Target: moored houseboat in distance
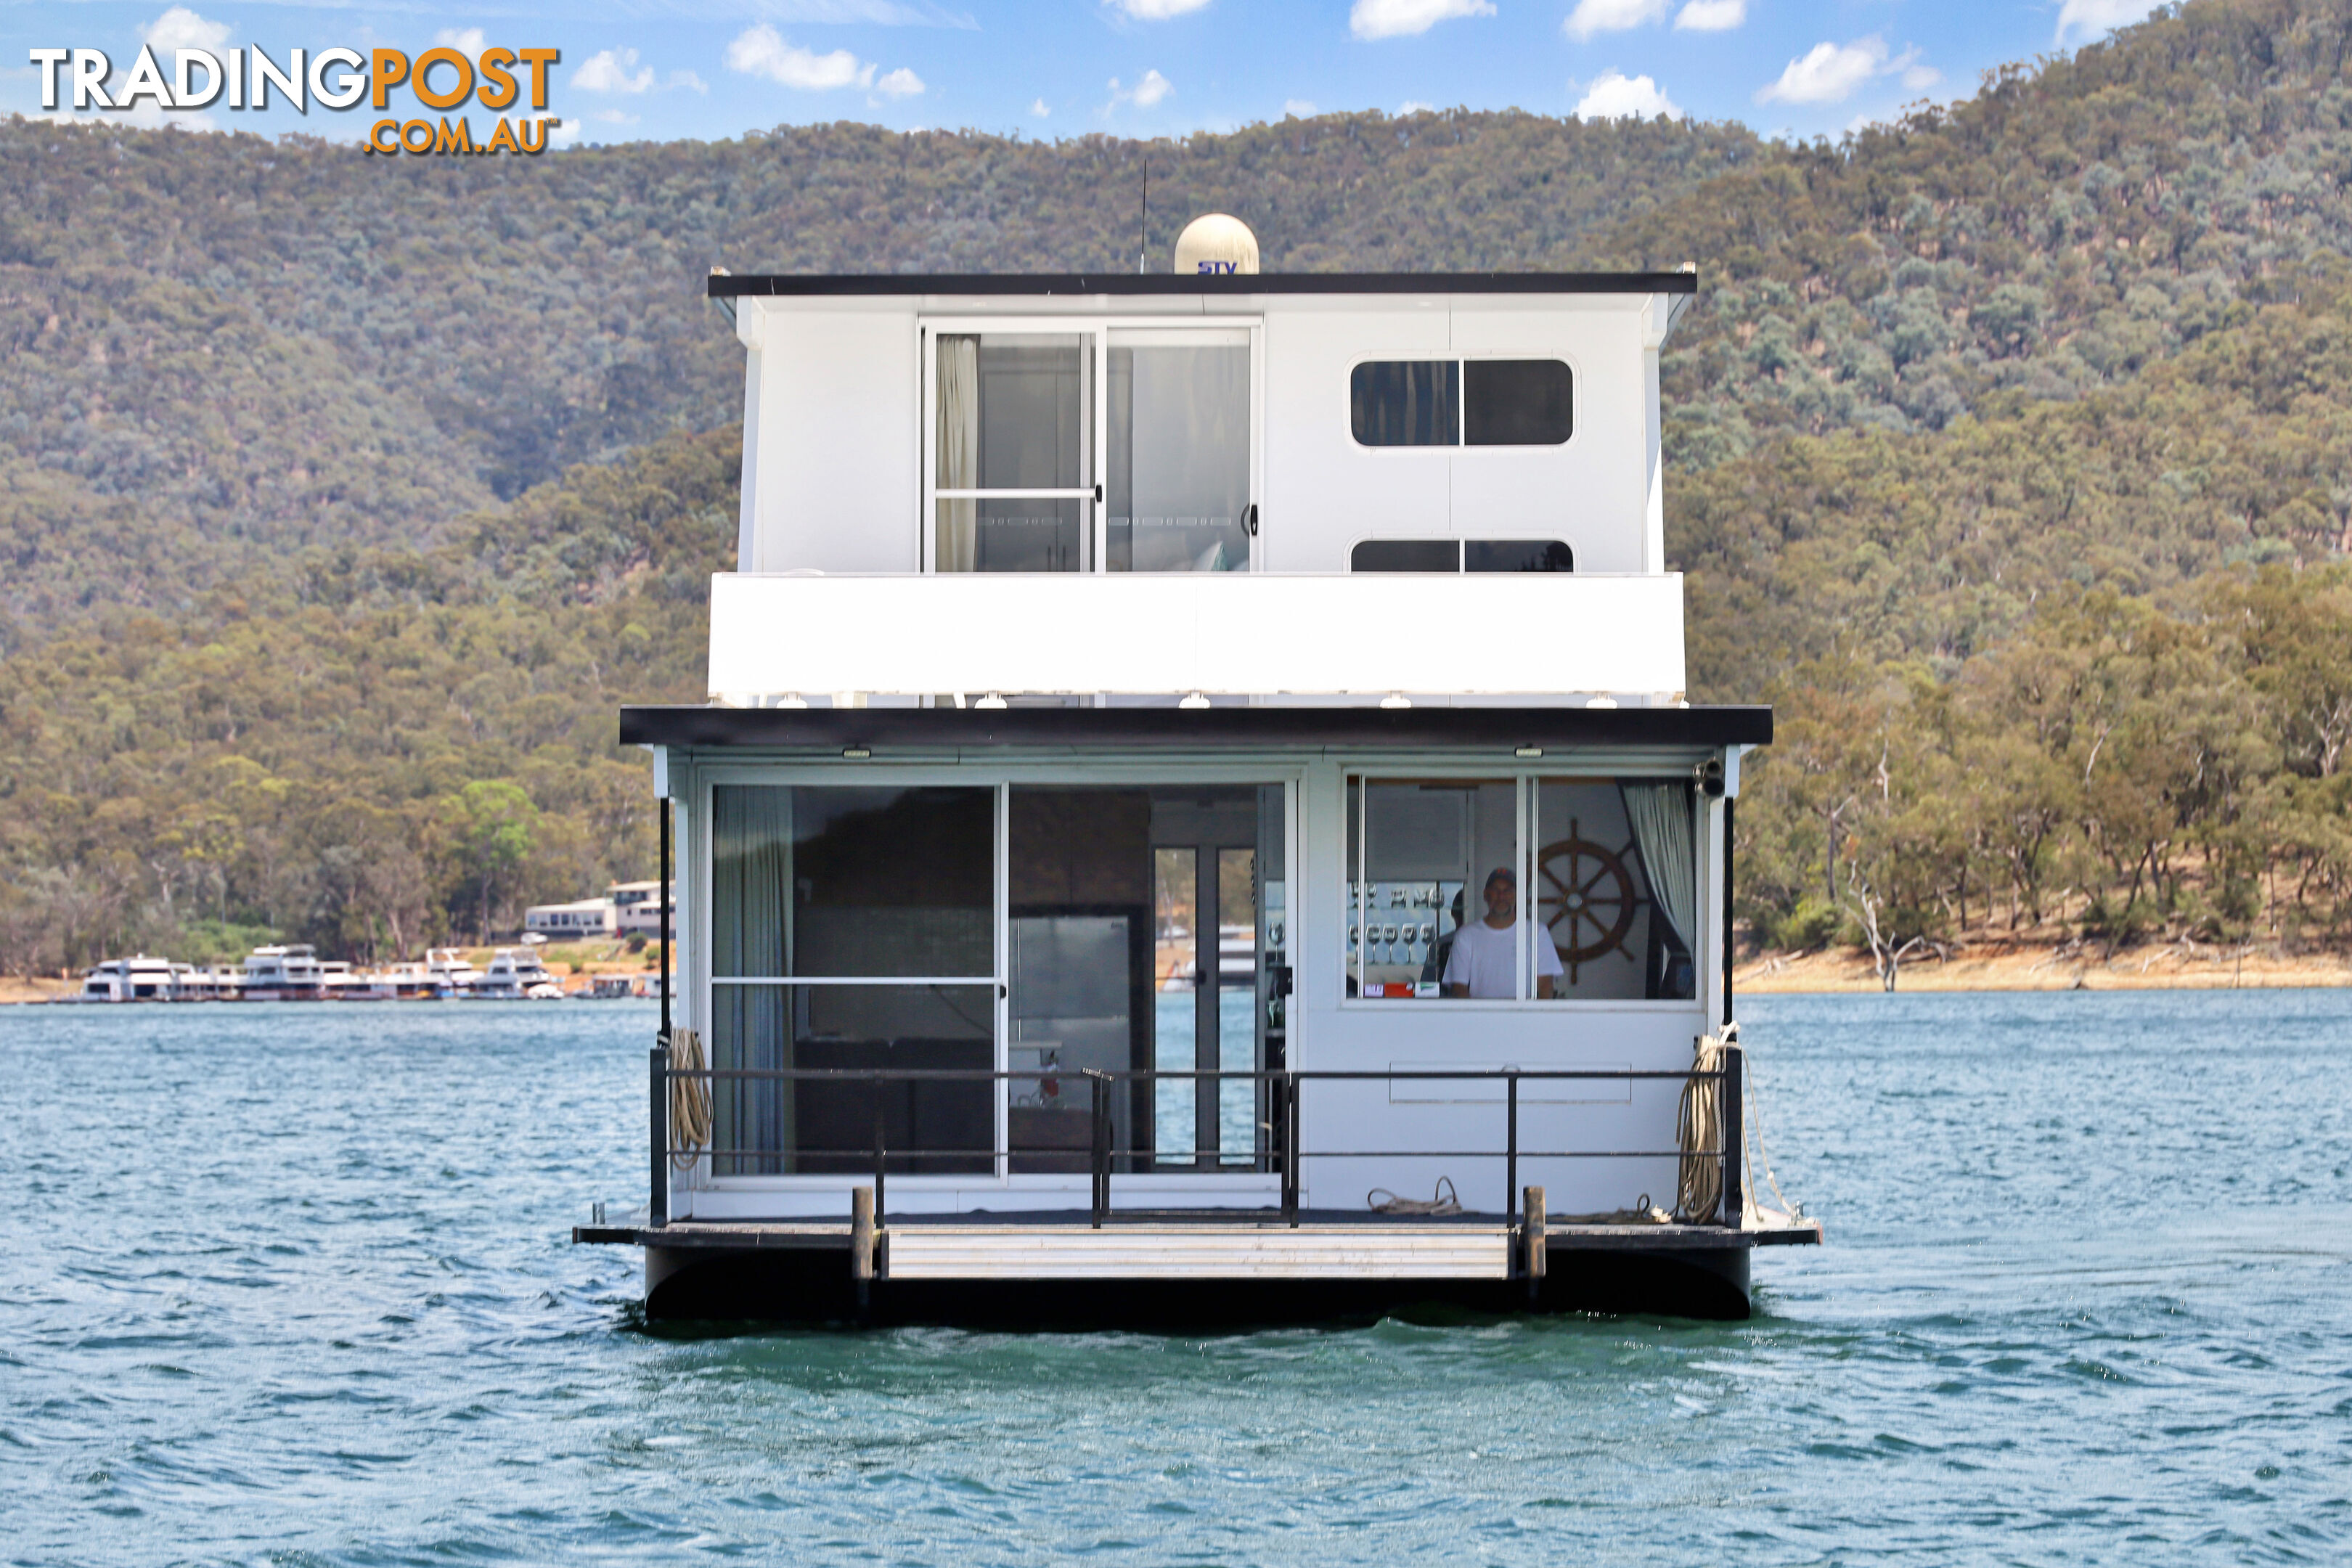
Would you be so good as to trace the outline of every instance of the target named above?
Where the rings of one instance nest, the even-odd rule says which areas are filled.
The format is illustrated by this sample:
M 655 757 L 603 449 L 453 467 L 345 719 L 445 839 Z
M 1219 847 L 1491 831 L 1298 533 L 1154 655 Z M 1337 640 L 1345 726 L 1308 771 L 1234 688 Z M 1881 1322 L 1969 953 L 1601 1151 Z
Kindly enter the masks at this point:
M 1748 1178 L 1730 963 L 1733 826 L 1742 756 L 1772 738 L 1771 710 L 1685 700 L 1682 579 L 1664 563 L 1658 351 L 1697 288 L 1694 274 L 1260 275 L 1253 250 L 1169 276 L 712 277 L 749 360 L 738 570 L 713 578 L 708 706 L 625 708 L 621 738 L 652 752 L 667 884 L 676 847 L 677 979 L 648 1066 L 653 1119 L 646 1222 L 581 1226 L 575 1239 L 644 1247 L 648 1315 L 1096 1321 L 1357 1313 L 1434 1299 L 1486 1310 L 1626 1307 L 1745 1316 L 1755 1248 L 1821 1240 L 1817 1224 L 1758 1205 Z
M 166 1001 L 173 999 L 177 989 L 175 966 L 169 958 L 152 957 L 142 953 L 127 958 L 104 961 L 86 972 L 81 989 L 74 1000 L 84 1002 Z
M 541 1000 L 560 998 L 562 994 L 560 983 L 544 966 L 533 947 L 495 949 L 492 962 L 464 994 L 478 1000 Z
M 324 968 L 310 944 L 270 944 L 256 947 L 245 961 L 239 994 L 242 1000 L 262 1002 L 323 1000 L 326 994 Z
M 481 973 L 458 949 L 427 949 L 425 968 L 436 995 L 446 998 L 462 998 L 471 995 L 482 979 Z

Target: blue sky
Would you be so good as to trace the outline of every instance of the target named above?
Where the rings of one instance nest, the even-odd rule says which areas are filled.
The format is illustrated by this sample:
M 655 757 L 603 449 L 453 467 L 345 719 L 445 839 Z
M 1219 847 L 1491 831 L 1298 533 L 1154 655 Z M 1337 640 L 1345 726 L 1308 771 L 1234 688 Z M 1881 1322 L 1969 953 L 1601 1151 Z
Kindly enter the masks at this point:
M 567 121 L 559 142 L 725 137 L 781 124 L 856 120 L 898 128 L 971 128 L 1047 139 L 1098 132 L 1153 137 L 1338 110 L 1515 107 L 1545 114 L 1654 112 L 1741 121 L 1767 134 L 1833 135 L 1918 101 L 1967 96 L 1986 69 L 2080 45 L 2147 15 L 2145 0 L 583 0 L 559 6 L 457 0 L 146 4 L 103 0 L 0 0 L 0 111 L 41 113 L 39 76 L 26 56 L 33 47 L 103 48 L 122 78 L 146 39 L 170 71 L 168 47 L 260 46 L 280 60 L 289 48 L 559 47 L 548 110 Z M 312 110 L 205 111 L 199 123 L 356 138 L 375 115 Z M 157 120 L 152 102 L 123 115 L 78 117 Z

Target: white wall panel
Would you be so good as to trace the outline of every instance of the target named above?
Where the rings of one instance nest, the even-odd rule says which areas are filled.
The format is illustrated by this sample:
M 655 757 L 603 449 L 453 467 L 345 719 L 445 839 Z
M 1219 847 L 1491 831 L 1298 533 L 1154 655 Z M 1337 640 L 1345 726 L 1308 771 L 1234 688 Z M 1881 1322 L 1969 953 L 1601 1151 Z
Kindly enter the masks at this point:
M 1444 295 L 1424 301 L 1403 297 L 1378 310 L 1301 308 L 1287 298 L 1272 301 L 1265 327 L 1265 499 L 1262 505 L 1262 569 L 1283 572 L 1344 572 L 1352 542 L 1366 537 L 1435 537 L 1450 532 L 1450 452 L 1441 448 L 1365 449 L 1354 444 L 1349 425 L 1349 374 L 1354 363 L 1367 358 L 1433 358 L 1446 355 L 1450 337 Z
M 751 571 L 917 572 L 920 501 L 919 395 L 915 315 L 911 308 L 899 311 L 767 310 L 762 330 L 761 382 L 756 409 L 760 452 L 745 472 L 759 487 Z
M 1450 353 L 1466 357 L 1561 358 L 1574 373 L 1574 436 L 1560 447 L 1462 447 L 1450 459 L 1453 531 L 1465 537 L 1559 537 L 1572 545 L 1578 572 L 1645 572 L 1643 546 L 1647 484 L 1640 298 L 1610 299 L 1613 309 L 1506 310 L 1499 301 L 1472 307 L 1458 297 L 1450 319 Z

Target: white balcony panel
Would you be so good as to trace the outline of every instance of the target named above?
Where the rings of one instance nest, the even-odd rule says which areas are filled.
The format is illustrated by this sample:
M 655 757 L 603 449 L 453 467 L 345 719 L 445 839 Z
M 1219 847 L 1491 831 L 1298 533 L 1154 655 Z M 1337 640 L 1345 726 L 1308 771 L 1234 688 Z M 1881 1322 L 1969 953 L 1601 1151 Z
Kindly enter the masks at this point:
M 1539 696 L 1586 693 L 1663 700 L 1685 689 L 1680 574 L 1234 575 L 715 575 L 712 585 L 709 689 L 719 700 L 745 703 L 788 694 L 1061 693 Z

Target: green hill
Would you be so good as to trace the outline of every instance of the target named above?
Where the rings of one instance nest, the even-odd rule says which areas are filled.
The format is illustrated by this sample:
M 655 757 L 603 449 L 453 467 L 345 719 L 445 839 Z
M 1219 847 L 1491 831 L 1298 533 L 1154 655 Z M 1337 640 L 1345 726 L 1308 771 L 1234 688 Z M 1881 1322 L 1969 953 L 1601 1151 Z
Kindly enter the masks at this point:
M 1935 943 L 2000 931 L 2296 942 L 2352 936 L 2352 840 L 2344 781 L 2352 596 L 2336 563 L 2352 547 L 2351 88 L 2352 0 L 2200 0 L 2067 58 L 2002 73 L 1969 101 L 1831 144 L 1772 144 L 1731 125 L 1584 124 L 1519 114 L 1338 115 L 1147 145 L 814 126 L 716 143 L 629 144 L 526 161 L 387 165 L 318 142 L 0 123 L 0 968 L 58 964 L 134 942 L 185 947 L 192 921 L 262 924 L 352 951 L 392 951 L 647 865 L 643 765 L 612 745 L 618 702 L 699 696 L 703 580 L 730 552 L 740 353 L 699 290 L 711 264 L 749 271 L 1126 269 L 1139 169 L 1150 159 L 1156 252 L 1194 211 L 1239 213 L 1276 269 L 1700 266 L 1703 295 L 1667 354 L 1669 555 L 1690 574 L 1695 694 L 1780 702 L 1786 739 L 1750 774 L 1742 910 L 1762 935 Z

